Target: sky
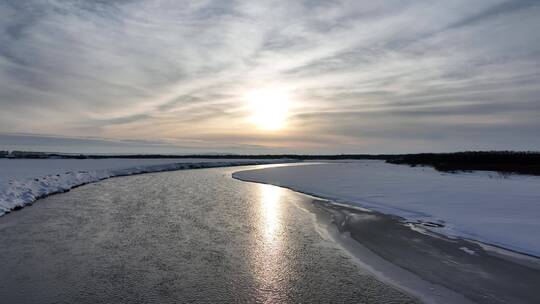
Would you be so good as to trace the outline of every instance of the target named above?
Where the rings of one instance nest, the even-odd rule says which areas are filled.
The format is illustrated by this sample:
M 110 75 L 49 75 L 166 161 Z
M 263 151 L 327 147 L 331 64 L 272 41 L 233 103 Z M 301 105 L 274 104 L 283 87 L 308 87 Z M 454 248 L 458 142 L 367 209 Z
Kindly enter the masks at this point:
M 540 150 L 540 1 L 503 0 L 403 1 L 220 1 L 38 0 L 0 0 L 0 149 L 98 153 L 321 153 L 391 153 L 478 150 Z

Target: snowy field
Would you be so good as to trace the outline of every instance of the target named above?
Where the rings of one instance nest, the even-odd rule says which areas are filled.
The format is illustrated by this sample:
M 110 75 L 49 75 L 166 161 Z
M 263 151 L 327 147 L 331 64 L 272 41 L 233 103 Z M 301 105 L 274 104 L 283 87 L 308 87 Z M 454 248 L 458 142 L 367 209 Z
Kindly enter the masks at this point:
M 414 167 L 388 164 L 381 161 L 353 161 L 348 163 L 335 163 L 277 167 L 238 172 L 232 176 L 242 180 L 266 183 L 281 186 L 341 203 L 358 206 L 384 213 L 397 215 L 434 231 L 454 237 L 463 237 L 534 255 L 540 256 L 540 177 L 517 175 L 504 177 L 494 172 L 481 172 L 452 174 L 439 172 L 429 167 Z
M 21 207 L 30 204 L 40 197 L 55 193 L 64 192 L 74 187 L 111 177 L 151 172 L 156 172 L 195 168 L 201 168 L 253 164 L 262 164 L 284 162 L 283 160 L 259 160 L 237 159 L 0 159 L 0 216 L 15 208 Z

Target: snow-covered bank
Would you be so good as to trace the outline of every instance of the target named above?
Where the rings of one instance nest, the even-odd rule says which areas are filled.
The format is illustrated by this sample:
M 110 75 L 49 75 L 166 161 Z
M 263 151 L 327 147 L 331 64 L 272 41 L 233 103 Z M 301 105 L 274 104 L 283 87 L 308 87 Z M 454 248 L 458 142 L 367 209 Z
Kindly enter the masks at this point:
M 32 203 L 39 198 L 56 193 L 64 192 L 74 187 L 112 177 L 119 176 L 153 172 L 168 171 L 186 169 L 246 165 L 265 164 L 281 162 L 285 160 L 257 160 L 235 159 L 84 159 L 80 160 L 74 159 L 0 159 L 0 216 L 12 210 Z
M 237 172 L 232 176 L 241 180 L 273 184 L 342 203 L 355 205 L 384 213 L 398 215 L 410 221 L 420 221 L 428 228 L 447 235 L 473 239 L 533 255 L 540 256 L 540 178 L 531 176 L 513 176 L 504 178 L 493 172 L 463 173 L 453 174 L 439 172 L 427 167 L 412 167 L 388 164 L 381 161 L 354 161 L 347 163 L 334 163 L 279 167 Z

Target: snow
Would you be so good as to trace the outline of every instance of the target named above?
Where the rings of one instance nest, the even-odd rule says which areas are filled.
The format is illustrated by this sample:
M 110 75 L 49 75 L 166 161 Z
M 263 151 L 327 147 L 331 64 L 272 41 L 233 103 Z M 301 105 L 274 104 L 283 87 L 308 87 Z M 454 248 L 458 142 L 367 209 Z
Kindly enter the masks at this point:
M 64 192 L 74 187 L 112 177 L 151 172 L 168 171 L 185 169 L 257 164 L 264 164 L 287 161 L 283 160 L 214 159 L 0 159 L 0 217 L 14 208 L 19 208 L 32 203 L 39 198 L 56 193 Z
M 398 215 L 408 221 L 420 223 L 424 228 L 453 237 L 463 237 L 540 257 L 540 185 L 540 177 L 519 175 L 506 177 L 493 172 L 451 173 L 443 173 L 428 167 L 413 167 L 389 164 L 381 161 L 352 161 L 347 163 L 304 164 L 237 172 L 232 175 L 241 180 L 266 183 L 289 188 L 301 192 L 332 200 L 338 203 L 353 205 L 388 214 Z

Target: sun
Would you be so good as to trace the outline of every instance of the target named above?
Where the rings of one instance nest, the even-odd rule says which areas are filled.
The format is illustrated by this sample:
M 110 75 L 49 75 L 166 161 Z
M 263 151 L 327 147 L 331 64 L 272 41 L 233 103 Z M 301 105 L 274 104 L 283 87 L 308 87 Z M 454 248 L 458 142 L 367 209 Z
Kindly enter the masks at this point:
M 270 131 L 276 131 L 284 128 L 287 122 L 289 103 L 290 103 L 288 94 L 286 90 L 274 88 L 266 88 L 262 89 L 253 90 L 247 93 L 245 97 L 251 112 L 250 121 L 263 130 Z

